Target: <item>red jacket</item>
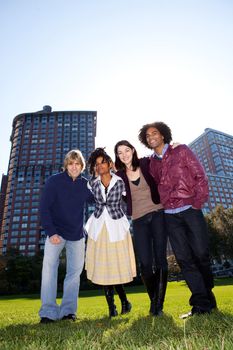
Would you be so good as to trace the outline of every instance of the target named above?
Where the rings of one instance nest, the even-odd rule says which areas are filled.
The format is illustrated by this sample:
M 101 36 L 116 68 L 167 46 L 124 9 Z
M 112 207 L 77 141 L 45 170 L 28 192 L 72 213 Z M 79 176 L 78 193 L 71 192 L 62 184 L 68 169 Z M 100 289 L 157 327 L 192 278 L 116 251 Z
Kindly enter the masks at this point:
M 156 157 L 151 157 L 150 168 L 150 172 L 158 186 L 161 202 L 165 209 L 175 209 L 187 205 L 191 205 L 195 208 L 200 209 L 207 200 L 208 196 L 208 181 L 203 168 L 199 161 L 191 150 L 185 145 L 180 145 L 173 149 L 170 145 L 169 146 L 162 159 L 162 160 Z

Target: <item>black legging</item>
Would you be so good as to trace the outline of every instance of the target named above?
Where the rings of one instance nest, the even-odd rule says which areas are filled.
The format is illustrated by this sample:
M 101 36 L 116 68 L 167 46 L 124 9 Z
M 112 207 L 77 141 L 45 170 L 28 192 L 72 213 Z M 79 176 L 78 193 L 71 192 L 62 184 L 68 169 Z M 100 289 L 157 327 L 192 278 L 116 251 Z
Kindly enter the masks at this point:
M 116 285 L 112 285 L 104 286 L 105 295 L 107 293 L 108 293 L 112 295 L 114 294 L 114 287 L 119 297 L 122 302 L 127 300 L 126 294 L 124 288 L 122 284 L 118 284 Z

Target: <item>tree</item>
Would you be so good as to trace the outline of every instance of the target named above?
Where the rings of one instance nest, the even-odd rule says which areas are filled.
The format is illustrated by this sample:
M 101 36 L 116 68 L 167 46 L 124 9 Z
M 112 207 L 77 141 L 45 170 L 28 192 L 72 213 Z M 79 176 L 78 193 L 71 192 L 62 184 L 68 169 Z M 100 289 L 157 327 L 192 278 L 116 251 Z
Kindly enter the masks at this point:
M 174 279 L 178 281 L 181 274 L 181 270 L 178 264 L 174 255 L 171 255 L 167 257 L 168 265 L 168 270 L 169 278 L 170 280 L 174 280 Z
M 224 209 L 222 206 L 217 206 L 211 213 L 206 216 L 207 223 L 210 234 L 211 249 L 211 253 L 213 257 L 218 257 L 233 258 L 233 208 Z
M 225 243 L 223 238 L 219 233 L 215 226 L 214 227 L 214 223 L 212 220 L 210 216 L 206 216 L 206 221 L 207 223 L 209 236 L 210 252 L 212 258 L 218 260 L 219 262 L 221 261 L 221 257 L 224 253 L 224 251 Z

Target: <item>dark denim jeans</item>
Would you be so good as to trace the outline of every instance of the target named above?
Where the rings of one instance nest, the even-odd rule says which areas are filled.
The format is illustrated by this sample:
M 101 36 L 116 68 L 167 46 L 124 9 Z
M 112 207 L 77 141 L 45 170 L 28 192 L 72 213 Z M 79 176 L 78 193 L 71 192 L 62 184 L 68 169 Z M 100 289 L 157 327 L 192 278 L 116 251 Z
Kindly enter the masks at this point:
M 166 247 L 167 249 L 167 234 L 165 228 L 164 211 L 157 211 L 155 212 L 149 213 L 140 218 L 133 220 L 133 231 L 134 243 L 137 257 L 139 261 L 142 275 L 146 278 L 151 276 L 153 274 L 154 266 L 159 269 L 167 270 Z
M 165 219 L 171 245 L 186 282 L 192 294 L 190 300 L 190 305 L 200 308 L 204 310 L 208 310 L 211 308 L 210 297 L 211 290 L 214 285 L 212 273 L 210 266 L 209 245 L 207 226 L 202 211 L 190 208 L 182 212 L 175 214 L 165 214 Z

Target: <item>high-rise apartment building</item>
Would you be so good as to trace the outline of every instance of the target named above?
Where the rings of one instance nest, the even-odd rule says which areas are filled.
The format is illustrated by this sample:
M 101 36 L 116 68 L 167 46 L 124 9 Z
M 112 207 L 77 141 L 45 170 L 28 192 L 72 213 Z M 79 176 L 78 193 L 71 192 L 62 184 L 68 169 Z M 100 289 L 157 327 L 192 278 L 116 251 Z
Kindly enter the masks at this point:
M 198 157 L 204 168 L 208 176 L 209 184 L 209 199 L 202 210 L 207 213 L 214 209 L 217 205 L 221 205 L 225 208 L 232 207 L 233 203 L 233 136 L 227 134 L 222 132 L 207 128 L 202 135 L 201 135 L 188 145 Z
M 53 174 L 59 172 L 63 164 L 63 160 L 66 153 L 72 149 L 80 149 L 86 160 L 95 147 L 97 112 L 93 111 L 52 111 L 51 106 L 45 106 L 42 111 L 31 113 L 24 113 L 16 116 L 13 121 L 11 140 L 11 148 L 9 164 L 7 176 L 7 185 L 5 189 L 5 198 L 2 218 L 1 235 L 3 241 L 2 248 L 2 253 L 5 254 L 9 248 L 17 248 L 22 254 L 29 255 L 33 255 L 43 249 L 44 243 L 43 231 L 40 226 L 39 209 L 40 193 L 47 178 Z
M 1 185 L 0 192 L 0 253 L 2 249 L 2 248 L 3 240 L 2 242 L 1 235 L 1 229 L 3 220 L 4 208 L 5 199 L 7 187 L 7 175 L 2 175 Z

